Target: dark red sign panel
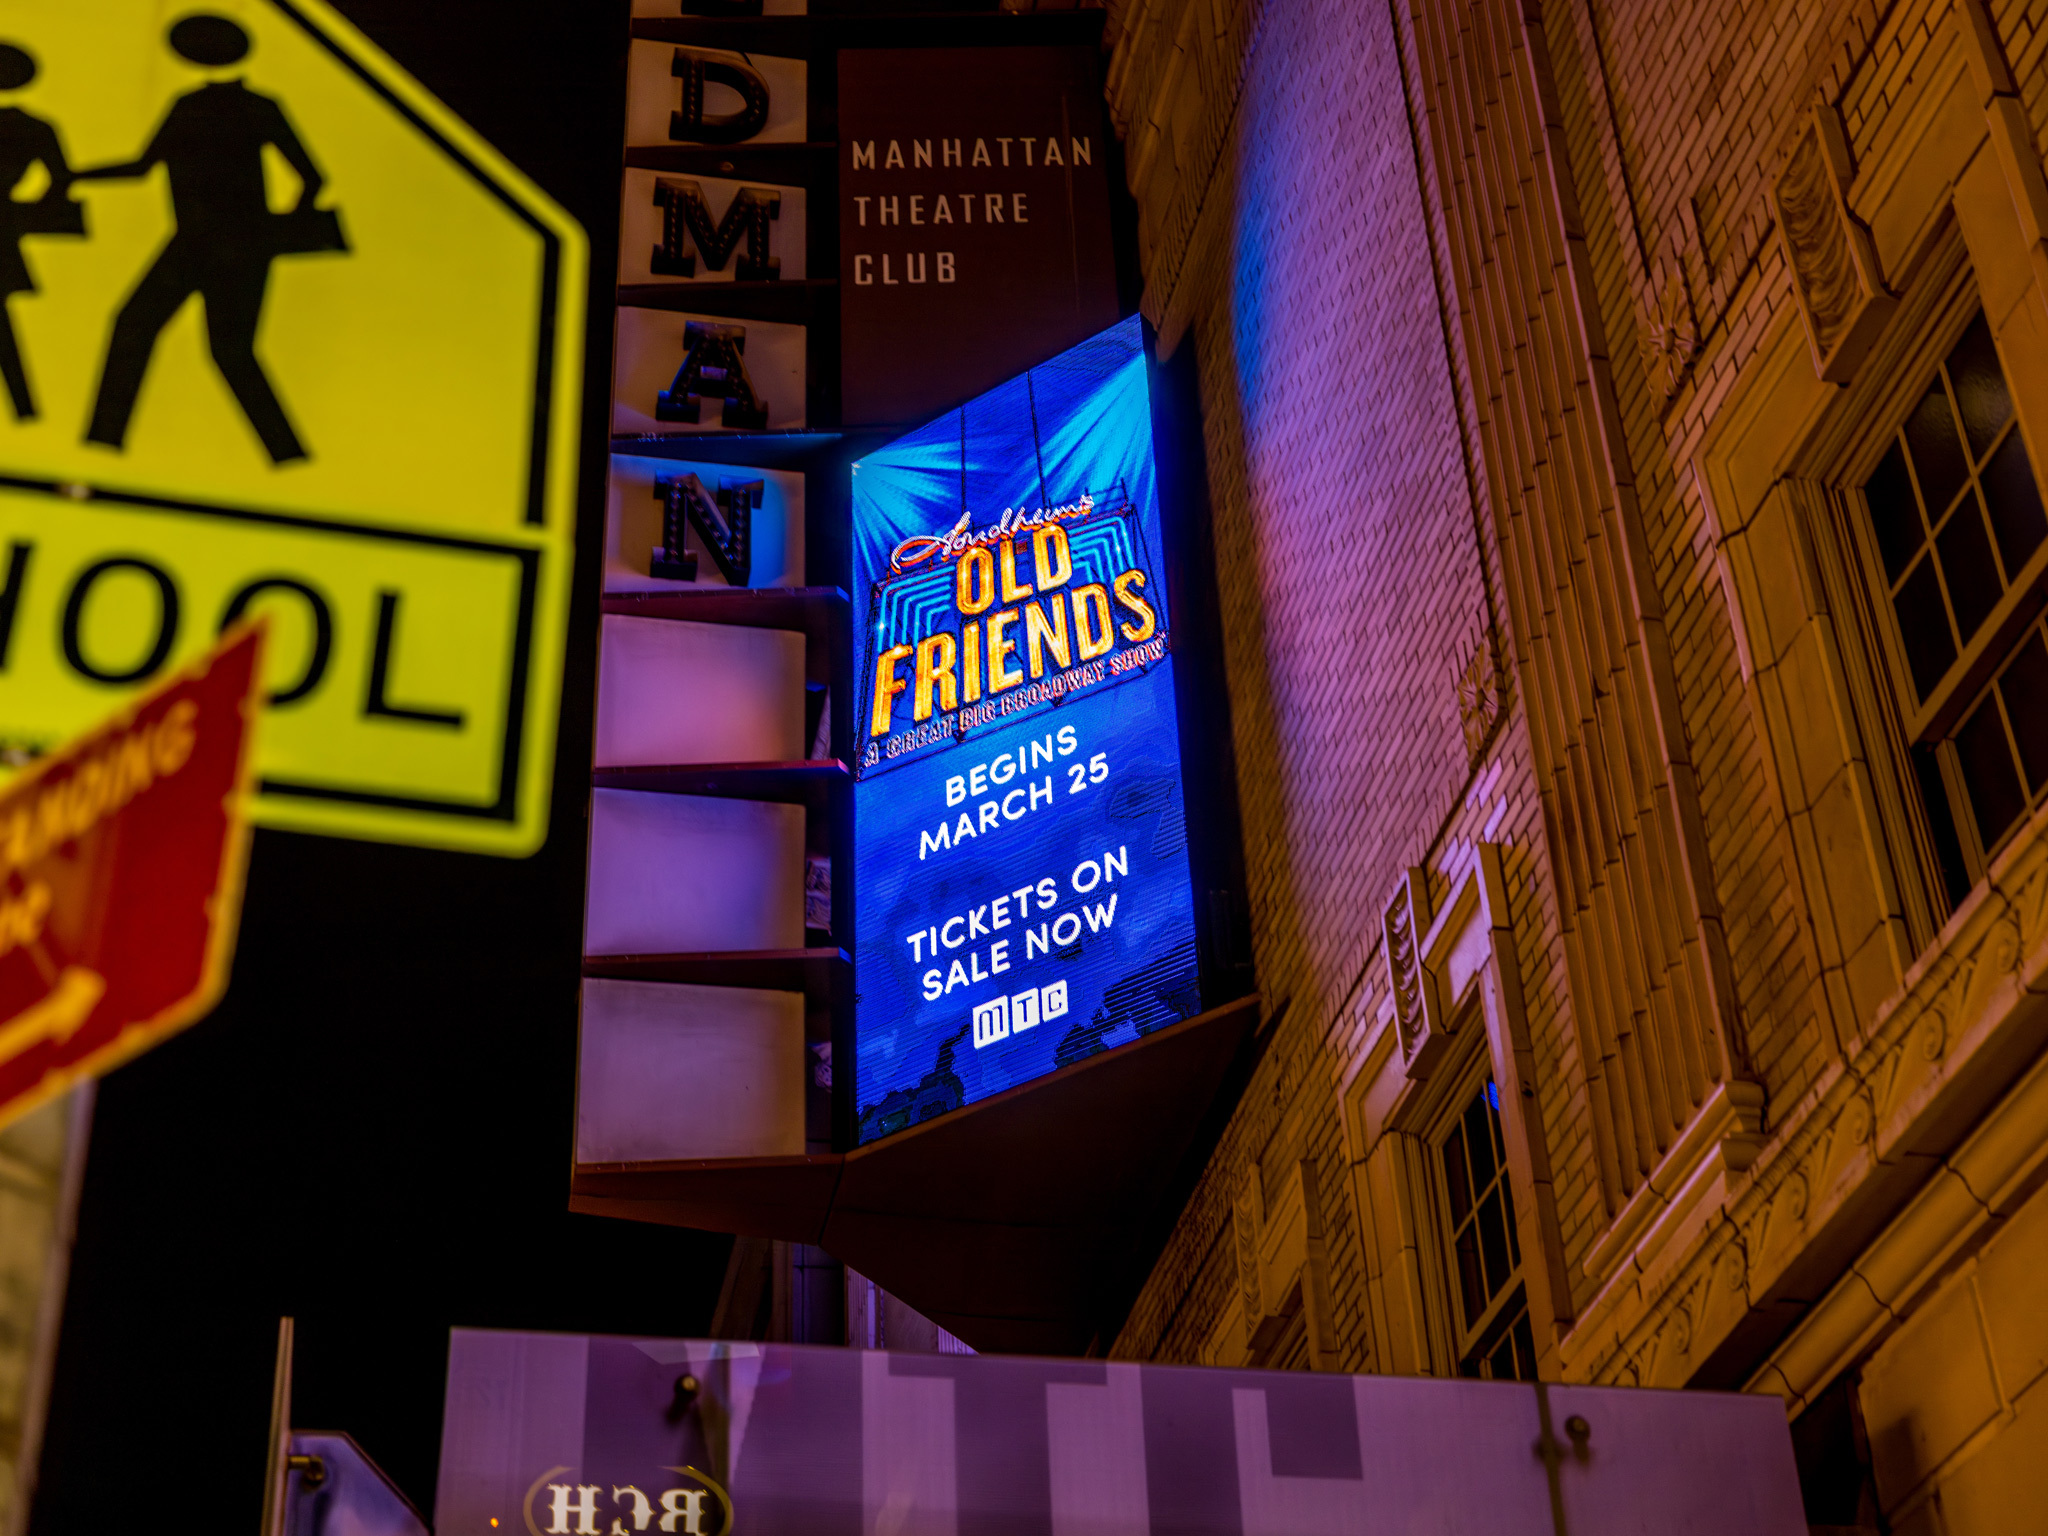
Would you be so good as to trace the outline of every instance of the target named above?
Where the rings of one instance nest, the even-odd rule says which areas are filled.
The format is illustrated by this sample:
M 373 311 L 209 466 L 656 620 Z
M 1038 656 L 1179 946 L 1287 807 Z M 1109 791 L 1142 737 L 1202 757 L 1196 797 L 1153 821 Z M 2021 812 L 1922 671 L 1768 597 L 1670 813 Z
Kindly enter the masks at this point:
M 238 925 L 246 854 L 250 722 L 259 703 L 261 630 L 248 626 L 231 635 L 210 657 L 153 688 L 105 724 L 0 787 L 0 1122 L 138 1054 L 209 1010 L 224 988 Z
M 846 50 L 839 55 L 840 263 L 844 420 L 853 425 L 907 425 L 928 419 L 1077 344 L 1119 319 L 1109 211 L 1108 150 L 1097 56 L 1086 47 L 1000 47 L 976 49 Z

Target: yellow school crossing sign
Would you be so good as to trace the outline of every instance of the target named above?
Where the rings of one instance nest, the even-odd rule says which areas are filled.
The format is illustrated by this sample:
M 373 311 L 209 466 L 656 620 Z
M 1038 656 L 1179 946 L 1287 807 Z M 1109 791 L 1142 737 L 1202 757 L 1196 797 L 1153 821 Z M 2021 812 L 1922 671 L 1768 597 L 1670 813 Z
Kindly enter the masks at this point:
M 0 754 L 14 764 L 94 723 L 152 678 L 209 649 L 222 628 L 247 615 L 270 616 L 255 817 L 273 827 L 517 855 L 544 837 L 570 571 L 586 247 L 576 223 L 320 0 L 0 0 Z

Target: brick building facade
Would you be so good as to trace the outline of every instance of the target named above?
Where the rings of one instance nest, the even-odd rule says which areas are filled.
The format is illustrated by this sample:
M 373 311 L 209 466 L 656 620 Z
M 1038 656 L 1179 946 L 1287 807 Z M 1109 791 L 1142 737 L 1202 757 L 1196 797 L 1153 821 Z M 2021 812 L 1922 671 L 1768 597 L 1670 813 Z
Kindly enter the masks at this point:
M 1131 1358 L 1745 1388 L 1786 1397 L 1815 1523 L 1953 1533 L 1993 1529 L 2048 1493 L 2048 1316 L 2026 1281 L 2047 1262 L 2048 1040 L 2048 541 L 2038 485 L 2048 442 L 2048 6 L 1997 0 L 1754 0 L 1115 0 L 1108 90 L 1139 215 L 1145 310 L 1166 349 L 1193 347 L 1200 387 L 1256 957 L 1271 1037 L 1253 1080 L 1109 1352 Z

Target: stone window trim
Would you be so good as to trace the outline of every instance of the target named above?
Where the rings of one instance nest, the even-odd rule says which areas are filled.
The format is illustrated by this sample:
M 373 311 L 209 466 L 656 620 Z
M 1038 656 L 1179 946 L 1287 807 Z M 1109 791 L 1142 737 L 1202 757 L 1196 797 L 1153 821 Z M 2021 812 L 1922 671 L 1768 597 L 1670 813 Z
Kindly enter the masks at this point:
M 1844 1048 L 1864 1036 L 1917 953 L 1931 943 L 1950 913 L 1934 837 L 1921 801 L 1880 611 L 1885 589 L 1871 590 L 1858 524 L 1866 521 L 1856 492 L 1878 465 L 1930 373 L 1981 303 L 1959 221 L 1941 217 L 1917 254 L 1895 318 L 1857 379 L 1844 390 L 1816 378 L 1799 324 L 1781 312 L 1692 464 L 1710 527 L 1748 705 L 1761 743 L 1767 792 L 1787 825 L 1802 893 L 1801 917 L 1821 968 L 1824 1004 Z M 1967 87 L 1958 66 L 1953 84 L 1963 86 L 1957 108 L 1968 111 Z
M 1915 956 L 1934 941 L 1953 909 L 1934 822 L 1914 765 L 1915 740 L 1938 740 L 1989 678 L 1964 695 L 1976 666 L 1959 661 L 1923 712 L 1910 679 L 1864 492 L 1942 360 L 1985 304 L 1959 223 L 1950 221 L 1907 286 L 1895 325 L 1875 352 L 1866 377 L 1839 395 L 1813 442 L 1783 466 L 1787 471 L 1746 529 L 1730 535 L 1723 552 L 1731 574 L 1731 607 L 1745 640 L 1745 672 L 1774 750 L 1778 796 L 1797 826 L 1805 816 L 1815 830 L 1799 847 L 1825 965 L 1848 967 L 1847 987 L 1836 991 L 1839 1033 L 1851 1041 L 1864 1031 Z M 1980 656 L 2009 625 L 1988 622 L 1968 649 Z M 1885 931 L 1882 953 L 1866 945 L 1873 913 Z M 1828 809 L 1831 775 L 1847 785 Z
M 2010 739 L 1997 767 L 2018 799 L 1987 826 L 1964 755 L 1999 723 L 1999 705 L 2048 597 L 2048 540 L 2039 536 L 2045 450 L 2048 445 L 2048 216 L 2048 174 L 1984 0 L 1952 0 L 1947 54 L 1927 96 L 1941 105 L 1913 113 L 1919 132 L 1890 147 L 1860 201 L 1873 229 L 1921 227 L 1893 258 L 1905 302 L 1873 356 L 1872 380 L 1847 391 L 1793 469 L 1835 488 L 1834 540 L 1857 568 L 1835 611 L 1841 636 L 1852 687 L 1873 675 L 1880 698 L 1865 727 L 1874 760 L 1891 768 L 1875 786 L 1909 935 L 1900 967 L 1927 946 L 2039 803 L 2038 761 L 2042 744 Z M 2008 419 L 1982 444 L 1964 410 L 1962 511 L 1990 507 L 1996 566 L 1985 573 L 2002 587 L 1955 644 L 1938 681 L 1916 677 L 1867 486 L 1889 458 L 1895 471 L 1923 395 L 1948 391 L 1952 349 L 1979 323 L 1988 332 L 2007 394 Z M 2033 472 L 2006 487 L 2007 498 L 2034 499 L 2027 536 L 2013 549 L 1993 492 L 1974 489 L 1996 460 L 2023 457 Z M 2037 641 L 2026 660 L 2037 667 L 2045 655 Z M 1825 533 L 1816 532 L 1823 565 L 1830 554 Z M 1942 588 L 1964 626 L 1944 571 Z M 1922 654 L 1923 671 L 1941 661 Z
M 1806 927 L 1821 968 L 1821 1005 L 1842 1051 L 1853 1051 L 1875 1029 L 1878 1012 L 1955 914 L 1909 748 L 1914 736 L 1973 703 L 2002 652 L 1995 637 L 1979 643 L 1985 677 L 1962 665 L 1925 712 L 1894 685 L 1896 637 L 1885 632 L 1884 589 L 1870 590 L 1859 488 L 1876 468 L 1938 364 L 1981 306 L 1994 337 L 2027 449 L 2048 444 L 2048 183 L 1981 5 L 1957 0 L 1917 81 L 1910 128 L 1871 153 L 1839 191 L 1898 301 L 1847 386 L 1821 378 L 1797 306 L 1781 305 L 1689 460 L 1716 556 L 1750 711 L 1762 744 L 1766 789 L 1789 826 Z
M 2033 448 L 2048 427 L 2048 376 L 2015 353 L 2014 336 L 2048 335 L 2048 311 L 2038 296 L 2017 307 L 1999 302 L 1997 232 L 1985 233 L 1983 207 L 2007 201 L 2003 176 L 1986 153 L 1956 189 L 1954 213 L 1917 263 L 1892 328 L 1876 347 L 1863 377 L 1816 408 L 1804 442 L 1775 466 L 1784 473 L 1740 527 L 1721 529 L 1719 555 L 1751 704 L 1770 752 L 1765 767 L 1791 828 L 1838 1037 L 1847 1046 L 1863 1037 L 1915 958 L 1936 941 L 1959 902 L 1945 871 L 1935 819 L 1950 816 L 1969 885 L 1981 884 L 1995 849 L 1981 846 L 1957 783 L 1948 739 L 2036 623 L 2048 588 L 2048 542 L 2038 548 L 1923 706 L 1910 675 L 1864 490 L 1940 366 L 1981 311 L 1991 326 L 2012 393 L 2014 422 L 2003 430 L 2025 445 L 2039 486 L 2041 469 Z M 1770 381 L 1791 341 L 1783 336 L 1756 361 L 1765 410 L 1787 405 L 1798 390 Z M 1743 498 L 1711 449 L 1702 475 L 1714 521 Z M 1915 746 L 1933 747 L 1942 781 L 1924 785 L 1916 770 Z M 1998 839 L 2001 847 L 2018 833 L 2024 815 Z
M 1428 1074 L 1418 1077 L 1394 1063 L 1385 1076 L 1397 1082 L 1406 1079 L 1376 1135 L 1370 1162 L 1381 1175 L 1372 1198 L 1391 1202 L 1395 1210 L 1377 1212 L 1401 1233 L 1406 1272 L 1397 1278 L 1406 1288 L 1405 1308 L 1388 1307 L 1390 1312 L 1406 1311 L 1411 1336 L 1386 1352 L 1387 1364 L 1398 1373 L 1416 1373 L 1448 1378 L 1458 1374 L 1467 1339 L 1459 1314 L 1453 1235 L 1442 1185 L 1438 1146 L 1471 1095 L 1469 1090 L 1491 1075 L 1490 1043 L 1475 989 L 1466 999 L 1452 1033 L 1437 1032 L 1440 1048 Z M 1510 1158 L 1509 1190 L 1521 1188 Z
M 1824 542 L 1831 536 L 1855 567 L 1841 609 L 1857 606 L 1846 661 L 1867 671 L 1882 697 L 1865 727 L 1880 760 L 1888 763 L 1910 827 L 1892 830 L 1894 862 L 1908 873 L 1908 900 L 1925 910 L 1904 959 L 1929 942 L 1957 902 L 1945 884 L 1930 817 L 1953 818 L 1947 829 L 1966 868 L 1965 887 L 1982 882 L 1992 857 L 2025 823 L 2024 813 L 1985 845 L 1957 759 L 1958 728 L 1975 720 L 2037 626 L 2048 594 L 2048 539 L 2043 539 L 2009 580 L 1998 602 L 1960 647 L 1941 680 L 1922 697 L 1914 681 L 1900 619 L 1888 597 L 1889 580 L 1865 489 L 1899 434 L 1899 423 L 1929 386 L 1944 387 L 1937 365 L 1985 312 L 1976 284 L 1967 268 L 1950 279 L 1942 300 L 1915 340 L 1909 359 L 1894 370 L 1904 388 L 1885 403 L 1824 494 L 1839 501 L 1832 515 L 1812 498 L 1819 487 L 1793 486 L 1805 503 L 1818 558 L 1825 563 L 1831 555 Z M 2000 431 L 1986 462 L 2016 441 L 2029 464 L 2036 496 L 2041 496 L 2043 464 L 2015 390 L 2012 418 Z M 1916 786 L 1913 753 L 1932 752 L 1939 781 Z M 1947 805 L 1929 811 L 1922 796 L 1942 795 Z M 1999 344 L 2000 364 L 2005 366 L 2008 343 Z M 1973 488 L 1978 475 L 1973 467 L 1966 485 Z M 1976 491 L 1965 488 L 1965 510 Z
M 1912 749 L 1892 671 L 1895 655 L 1882 631 L 1884 594 L 1869 588 L 1858 549 L 1868 523 L 1856 492 L 1838 475 L 1833 483 L 1789 478 L 1779 486 L 1772 515 L 1780 517 L 1807 579 L 1813 625 L 1824 643 L 1825 691 L 1808 697 L 1826 728 L 1801 736 L 1792 712 L 1803 684 L 1782 665 L 1762 664 L 1758 675 L 1780 749 L 1779 793 L 1789 808 L 1802 802 L 1818 810 L 1825 792 L 1820 783 L 1840 760 L 1853 782 L 1855 840 L 1862 852 L 1849 853 L 1819 828 L 1824 819 L 1847 826 L 1844 810 L 1809 817 L 1838 857 L 1814 849 L 1810 895 L 1832 924 L 1826 964 L 1848 963 L 1868 928 L 1855 914 L 1874 899 L 1886 932 L 1883 977 L 1852 983 L 1850 1019 L 1866 1022 L 1916 954 L 1934 939 L 1950 909 L 1935 828 L 1916 778 Z M 1856 876 L 1853 886 L 1845 880 L 1845 860 Z
M 1512 1177 L 1505 1156 L 1505 1130 L 1499 1114 L 1500 1092 L 1485 1053 L 1472 1050 L 1469 1061 L 1454 1079 L 1455 1089 L 1442 1098 L 1436 1120 L 1422 1140 L 1429 1151 L 1429 1171 L 1447 1295 L 1446 1326 L 1458 1375 L 1481 1376 L 1481 1361 L 1497 1353 L 1505 1339 L 1514 1354 L 1528 1353 L 1527 1366 L 1533 1368 L 1533 1346 L 1526 1344 L 1529 1319 L 1525 1277 L 1529 1257 L 1521 1247 Z M 1488 1234 L 1485 1210 L 1492 1203 L 1505 1218 L 1501 1232 Z M 1492 1114 L 1476 1114 L 1483 1097 L 1490 1102 Z M 1520 1322 L 1523 1339 L 1508 1338 Z
M 1499 845 L 1479 841 L 1453 851 L 1443 872 L 1451 889 L 1415 940 L 1422 1008 L 1439 1055 L 1419 1074 L 1397 1047 L 1378 1053 L 1378 1067 L 1358 1076 L 1353 1123 L 1366 1156 L 1353 1170 L 1362 1219 L 1378 1216 L 1385 1230 L 1407 1234 L 1420 1261 L 1408 1281 L 1421 1312 L 1411 1361 L 1390 1350 L 1390 1365 L 1440 1374 L 1456 1374 L 1460 1336 L 1449 1282 L 1451 1255 L 1434 1165 L 1437 1143 L 1486 1075 L 1498 1085 L 1500 1122 L 1540 1376 L 1558 1378 L 1555 1338 L 1570 1321 L 1570 1299 L 1548 1149 L 1542 1137 L 1534 1067 Z
M 1980 692 L 2013 640 L 2040 611 L 2043 587 L 2048 584 L 2048 539 L 2041 542 L 2018 569 L 2009 573 L 2007 586 L 1996 606 L 1962 643 L 1956 659 L 1923 700 L 1914 683 L 1898 613 L 1886 597 L 1891 583 L 1878 542 L 1869 498 L 1864 489 L 1886 457 L 1909 408 L 1902 403 L 1881 423 L 1861 456 L 1871 461 L 1842 477 L 1845 492 L 1862 515 L 1854 520 L 1861 573 L 1886 644 L 1889 680 L 1894 691 L 1903 734 L 1914 744 L 1944 738 Z M 1924 367 L 1906 377 L 1909 399 L 1944 387 L 1946 354 L 1981 313 L 1973 284 L 1968 284 L 1948 307 L 1939 330 L 1926 338 Z M 2023 443 L 2038 489 L 2042 459 L 2018 411 L 1996 436 L 1999 448 L 2012 433 Z M 1967 470 L 1966 486 L 1974 486 L 1981 474 L 1973 464 Z M 1996 447 L 1983 455 L 1988 462 Z

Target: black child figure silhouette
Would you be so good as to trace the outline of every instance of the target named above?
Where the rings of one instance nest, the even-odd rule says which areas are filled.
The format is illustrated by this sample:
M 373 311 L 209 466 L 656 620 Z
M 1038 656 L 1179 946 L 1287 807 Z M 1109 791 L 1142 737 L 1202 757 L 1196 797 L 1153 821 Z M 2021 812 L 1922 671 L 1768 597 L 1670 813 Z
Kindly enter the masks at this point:
M 313 207 L 324 178 L 292 129 L 279 103 L 234 80 L 213 82 L 175 100 L 149 145 L 136 161 L 78 172 L 79 180 L 141 177 L 159 162 L 168 168 L 176 230 L 116 316 L 87 440 L 121 448 L 159 334 L 193 293 L 202 295 L 212 358 L 275 464 L 307 457 L 254 351 L 271 260 L 282 254 L 345 249 L 336 215 Z M 213 67 L 232 65 L 248 54 L 249 38 L 239 25 L 223 17 L 202 14 L 176 22 L 167 35 L 172 50 L 193 63 Z M 298 206 L 286 215 L 272 215 L 266 200 L 262 150 L 267 143 L 281 152 L 301 180 Z
M 5 302 L 13 293 L 37 291 L 21 248 L 21 240 L 30 234 L 85 234 L 83 208 L 67 195 L 73 179 L 54 126 L 14 105 L 0 105 L 0 370 L 16 420 L 34 419 L 38 413 Z M 16 46 L 0 43 L 0 93 L 16 92 L 32 82 L 38 70 L 34 57 Z M 39 198 L 18 202 L 8 194 L 38 162 L 43 166 L 48 186 Z

